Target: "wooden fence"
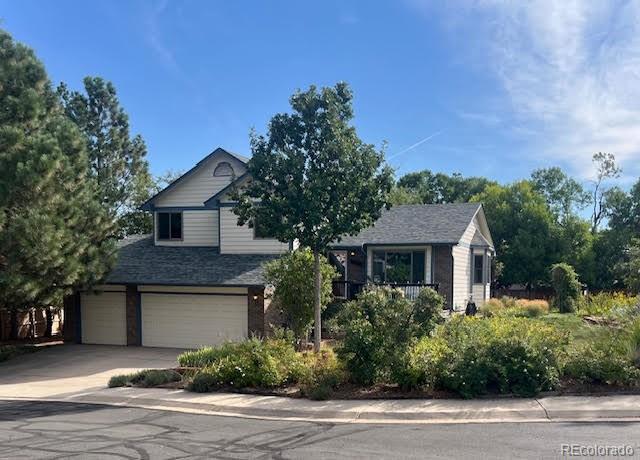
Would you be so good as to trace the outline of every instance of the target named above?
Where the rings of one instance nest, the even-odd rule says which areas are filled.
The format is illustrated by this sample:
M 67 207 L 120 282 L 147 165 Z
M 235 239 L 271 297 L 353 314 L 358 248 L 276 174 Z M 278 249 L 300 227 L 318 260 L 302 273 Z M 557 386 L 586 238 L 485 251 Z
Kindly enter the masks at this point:
M 15 318 L 17 334 L 17 339 L 33 339 L 45 337 L 47 328 L 47 315 L 46 308 L 33 308 L 16 312 Z M 0 309 L 0 341 L 6 341 L 11 339 L 12 323 L 12 315 L 11 311 Z M 51 336 L 62 336 L 63 318 L 63 313 L 62 309 L 55 309 L 51 308 Z

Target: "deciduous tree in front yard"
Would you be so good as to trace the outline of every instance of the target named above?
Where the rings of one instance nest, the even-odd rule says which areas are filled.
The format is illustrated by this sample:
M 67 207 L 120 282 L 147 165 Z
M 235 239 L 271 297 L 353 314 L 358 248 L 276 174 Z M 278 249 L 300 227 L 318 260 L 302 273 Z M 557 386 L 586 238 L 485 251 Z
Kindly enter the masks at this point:
M 314 299 L 315 322 L 314 345 L 317 352 L 320 348 L 321 330 L 321 281 L 320 256 L 331 242 L 339 240 L 343 234 L 354 235 L 377 220 L 387 202 L 387 195 L 393 184 L 392 170 L 385 165 L 383 152 L 360 140 L 351 121 L 353 117 L 352 92 L 345 83 L 339 83 L 334 87 L 327 87 L 320 90 L 313 86 L 306 91 L 294 94 L 289 101 L 294 112 L 277 114 L 270 120 L 267 136 L 251 134 L 252 157 L 247 166 L 252 179 L 239 195 L 239 205 L 233 210 L 238 216 L 238 224 L 259 225 L 283 243 L 298 240 L 302 246 L 310 248 L 314 255 Z
M 283 313 L 288 325 L 294 333 L 298 341 L 307 338 L 314 321 L 314 256 L 308 248 L 301 248 L 273 261 L 268 263 L 265 268 L 265 276 L 268 283 L 274 286 L 273 300 Z M 324 309 L 331 299 L 332 289 L 332 280 L 337 276 L 337 272 L 324 256 L 321 256 L 321 309 Z
M 0 269 L 0 308 L 21 308 L 56 304 L 76 287 L 90 285 L 104 275 L 112 262 L 113 246 L 108 237 L 112 231 L 112 223 L 96 197 L 95 183 L 88 177 L 84 140 L 74 124 L 65 117 L 48 79 L 44 68 L 30 49 L 14 42 L 9 34 L 0 30 L 0 145 Z

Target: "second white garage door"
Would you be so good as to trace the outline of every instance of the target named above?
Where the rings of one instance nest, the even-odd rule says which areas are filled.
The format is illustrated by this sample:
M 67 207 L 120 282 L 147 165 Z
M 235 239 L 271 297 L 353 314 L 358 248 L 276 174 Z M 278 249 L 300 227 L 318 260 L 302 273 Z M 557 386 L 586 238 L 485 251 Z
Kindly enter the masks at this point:
M 142 346 L 158 347 L 195 348 L 205 345 L 215 345 L 228 341 L 233 341 L 245 339 L 248 333 L 248 307 L 246 295 L 177 294 L 161 293 L 142 293 L 141 298 L 142 322 Z

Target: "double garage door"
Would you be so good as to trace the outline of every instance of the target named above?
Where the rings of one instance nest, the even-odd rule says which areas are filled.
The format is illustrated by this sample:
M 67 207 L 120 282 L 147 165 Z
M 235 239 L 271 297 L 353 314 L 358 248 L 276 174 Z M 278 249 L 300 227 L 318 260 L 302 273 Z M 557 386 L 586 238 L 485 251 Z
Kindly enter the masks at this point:
M 248 308 L 246 295 L 219 295 L 208 293 L 197 294 L 191 293 L 141 292 L 141 333 L 143 346 L 158 347 L 195 348 L 205 345 L 216 345 L 226 341 L 242 340 L 248 336 Z M 126 312 L 124 292 L 106 292 L 101 294 L 86 294 L 81 297 L 82 343 L 126 345 Z

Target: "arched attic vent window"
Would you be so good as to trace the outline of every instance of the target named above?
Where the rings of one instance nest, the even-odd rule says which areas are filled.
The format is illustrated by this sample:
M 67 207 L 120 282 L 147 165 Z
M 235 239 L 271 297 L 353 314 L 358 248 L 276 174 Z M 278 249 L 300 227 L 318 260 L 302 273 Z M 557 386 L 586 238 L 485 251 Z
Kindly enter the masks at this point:
M 227 162 L 220 162 L 216 167 L 214 171 L 213 176 L 232 176 L 234 175 L 234 171 L 230 164 Z

